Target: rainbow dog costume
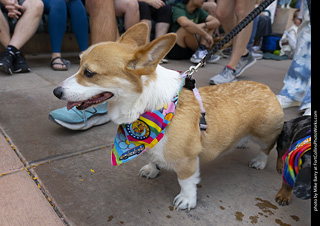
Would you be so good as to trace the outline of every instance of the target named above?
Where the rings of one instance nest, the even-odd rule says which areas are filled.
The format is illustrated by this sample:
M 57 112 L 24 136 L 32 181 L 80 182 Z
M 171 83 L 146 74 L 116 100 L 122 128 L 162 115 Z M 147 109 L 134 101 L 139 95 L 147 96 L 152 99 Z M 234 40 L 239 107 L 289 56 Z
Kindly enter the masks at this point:
M 292 145 L 290 147 L 286 153 L 282 158 L 284 163 L 283 173 L 282 177 L 285 182 L 292 187 L 294 186 L 295 179 L 301 168 L 302 162 L 301 158 L 307 151 L 311 150 L 311 135 L 308 135 L 308 136 L 299 140 Z M 310 131 L 307 133 L 309 134 L 312 132 Z

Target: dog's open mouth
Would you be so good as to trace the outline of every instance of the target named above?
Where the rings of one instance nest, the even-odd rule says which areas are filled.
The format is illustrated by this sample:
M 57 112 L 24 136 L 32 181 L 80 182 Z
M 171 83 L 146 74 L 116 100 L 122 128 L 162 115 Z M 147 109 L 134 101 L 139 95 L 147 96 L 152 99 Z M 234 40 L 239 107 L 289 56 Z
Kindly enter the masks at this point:
M 114 95 L 113 93 L 109 92 L 105 92 L 94 96 L 89 99 L 84 101 L 74 102 L 68 102 L 67 105 L 67 109 L 69 110 L 74 107 L 77 106 L 75 107 L 79 110 L 84 110 L 92 106 L 103 102 L 113 97 Z

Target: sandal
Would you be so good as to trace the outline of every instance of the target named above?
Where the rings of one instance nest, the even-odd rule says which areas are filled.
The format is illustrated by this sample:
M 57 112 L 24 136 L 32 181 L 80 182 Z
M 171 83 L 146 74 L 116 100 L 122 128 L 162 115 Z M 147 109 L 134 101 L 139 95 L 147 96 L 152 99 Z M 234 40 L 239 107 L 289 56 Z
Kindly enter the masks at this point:
M 57 71 L 66 71 L 70 68 L 71 64 L 71 62 L 60 57 L 56 57 L 52 59 L 50 63 L 50 67 L 54 70 Z M 55 68 L 54 65 L 60 65 L 64 67 L 61 68 Z M 54 61 L 58 59 L 59 59 L 64 63 L 60 63 Z

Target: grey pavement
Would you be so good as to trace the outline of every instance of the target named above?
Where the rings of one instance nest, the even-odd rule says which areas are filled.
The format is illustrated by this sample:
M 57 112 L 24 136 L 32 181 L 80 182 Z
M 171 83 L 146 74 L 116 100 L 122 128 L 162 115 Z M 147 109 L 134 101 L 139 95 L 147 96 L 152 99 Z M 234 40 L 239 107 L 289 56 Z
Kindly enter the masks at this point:
M 311 225 L 311 200 L 303 201 L 293 196 L 290 206 L 278 206 L 274 198 L 282 182 L 281 175 L 276 172 L 276 149 L 272 151 L 265 170 L 256 170 L 248 167 L 248 163 L 258 152 L 258 145 L 251 143 L 248 149 L 237 149 L 222 156 L 212 162 L 201 165 L 201 181 L 198 187 L 198 200 L 197 207 L 189 212 L 173 210 L 173 198 L 180 192 L 175 173 L 162 170 L 158 178 L 148 180 L 138 177 L 138 171 L 147 162 L 142 156 L 121 166 L 112 167 L 110 163 L 110 152 L 117 126 L 111 122 L 85 131 L 71 131 L 61 127 L 48 120 L 49 111 L 65 106 L 65 102 L 54 97 L 52 91 L 58 84 L 78 70 L 79 62 L 76 54 L 65 55 L 73 64 L 68 72 L 55 72 L 49 67 L 50 55 L 26 56 L 32 72 L 27 74 L 15 74 L 11 76 L 0 73 L 0 225 L 74 225 L 78 226 L 105 225 L 219 225 L 223 226 L 236 225 L 295 225 L 304 226 Z M 259 60 L 256 64 L 242 74 L 238 80 L 252 80 L 268 84 L 276 95 L 283 86 L 283 79 L 292 61 L 279 61 Z M 222 58 L 217 64 L 208 64 L 195 74 L 198 87 L 207 85 L 210 78 L 219 72 L 228 61 Z M 171 61 L 164 67 L 184 71 L 191 65 L 188 61 Z M 296 107 L 285 110 L 285 120 L 300 116 L 301 112 Z

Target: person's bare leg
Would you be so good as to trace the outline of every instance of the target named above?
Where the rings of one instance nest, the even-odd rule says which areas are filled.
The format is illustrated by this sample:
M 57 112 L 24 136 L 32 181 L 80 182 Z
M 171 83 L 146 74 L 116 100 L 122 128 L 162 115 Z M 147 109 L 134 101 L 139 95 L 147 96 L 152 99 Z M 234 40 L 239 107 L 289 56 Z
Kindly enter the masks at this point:
M 202 8 L 203 9 L 211 15 L 211 16 L 216 17 L 216 13 L 215 13 L 217 5 L 214 1 L 215 0 L 208 0 L 208 1 L 203 3 Z
M 43 2 L 40 0 L 26 0 L 22 5 L 25 9 L 25 11 L 17 23 L 11 40 L 10 39 L 9 45 L 11 45 L 19 49 L 33 36 L 38 28 L 43 11 Z
M 215 1 L 213 0 L 208 0 L 208 1 L 203 3 L 202 9 L 203 9 L 207 12 L 212 16 L 215 18 L 217 18 L 216 13 L 217 5 Z M 218 37 L 220 36 L 219 30 L 220 22 L 217 20 L 219 24 L 215 30 L 214 31 L 214 32 L 217 38 Z
M 150 36 L 152 27 L 152 23 L 151 20 L 143 19 L 142 18 L 141 22 L 147 23 L 147 24 L 149 28 L 149 34 L 148 41 L 150 41 Z
M 236 0 L 217 0 L 216 15 L 217 18 L 220 22 L 225 32 L 227 33 L 231 31 L 234 26 L 235 28 L 237 21 L 237 19 L 235 15 L 235 8 Z
M 188 32 L 183 28 L 181 27 L 177 30 L 176 35 L 177 33 L 177 40 L 176 42 L 180 47 L 185 48 L 187 47 L 193 50 L 194 51 L 196 51 L 198 47 L 198 42 L 195 35 Z
M 86 0 L 86 7 L 90 16 L 90 26 L 91 44 L 94 44 L 105 41 L 115 41 L 119 35 L 116 20 L 114 4 L 114 0 Z
M 139 5 L 137 1 L 133 0 L 129 0 L 129 5 L 128 3 L 127 8 L 125 14 L 125 29 L 127 30 L 134 25 L 138 23 L 139 23 L 140 19 Z
M 138 23 L 140 20 L 139 5 L 137 0 L 115 0 L 115 10 L 116 16 L 121 17 L 125 16 L 124 17 L 124 25 L 126 30 L 130 28 L 132 26 Z
M 157 24 L 156 22 L 155 29 L 155 38 L 157 38 L 167 33 L 169 29 L 170 25 L 169 23 L 162 22 L 158 22 Z
M 3 14 L 3 13 L 0 12 L 0 40 L 2 45 L 6 48 L 8 45 L 10 41 L 10 32 L 8 23 Z
M 218 0 L 216 12 L 218 20 L 220 21 L 225 32 L 228 33 L 244 18 L 254 9 L 254 0 Z M 235 69 L 242 55 L 246 55 L 247 51 L 246 47 L 248 42 L 251 35 L 252 27 L 252 22 L 247 27 L 242 30 L 233 40 L 232 54 L 230 59 L 228 65 Z
M 202 37 L 200 39 L 200 44 L 201 44 L 207 47 L 207 48 L 211 48 L 210 47 L 207 41 Z M 207 33 L 211 35 L 212 37 L 214 30 L 207 30 Z
M 229 64 L 232 68 L 236 68 L 237 65 L 241 57 L 242 56 L 248 53 L 248 51 L 246 48 L 247 45 L 251 36 L 253 23 L 252 22 L 247 26 L 238 34 L 234 40 L 233 44 L 232 53 L 229 63 Z M 253 0 L 237 0 L 236 7 L 235 11 L 237 20 L 237 24 L 241 22 L 254 8 L 254 5 L 255 1 Z

